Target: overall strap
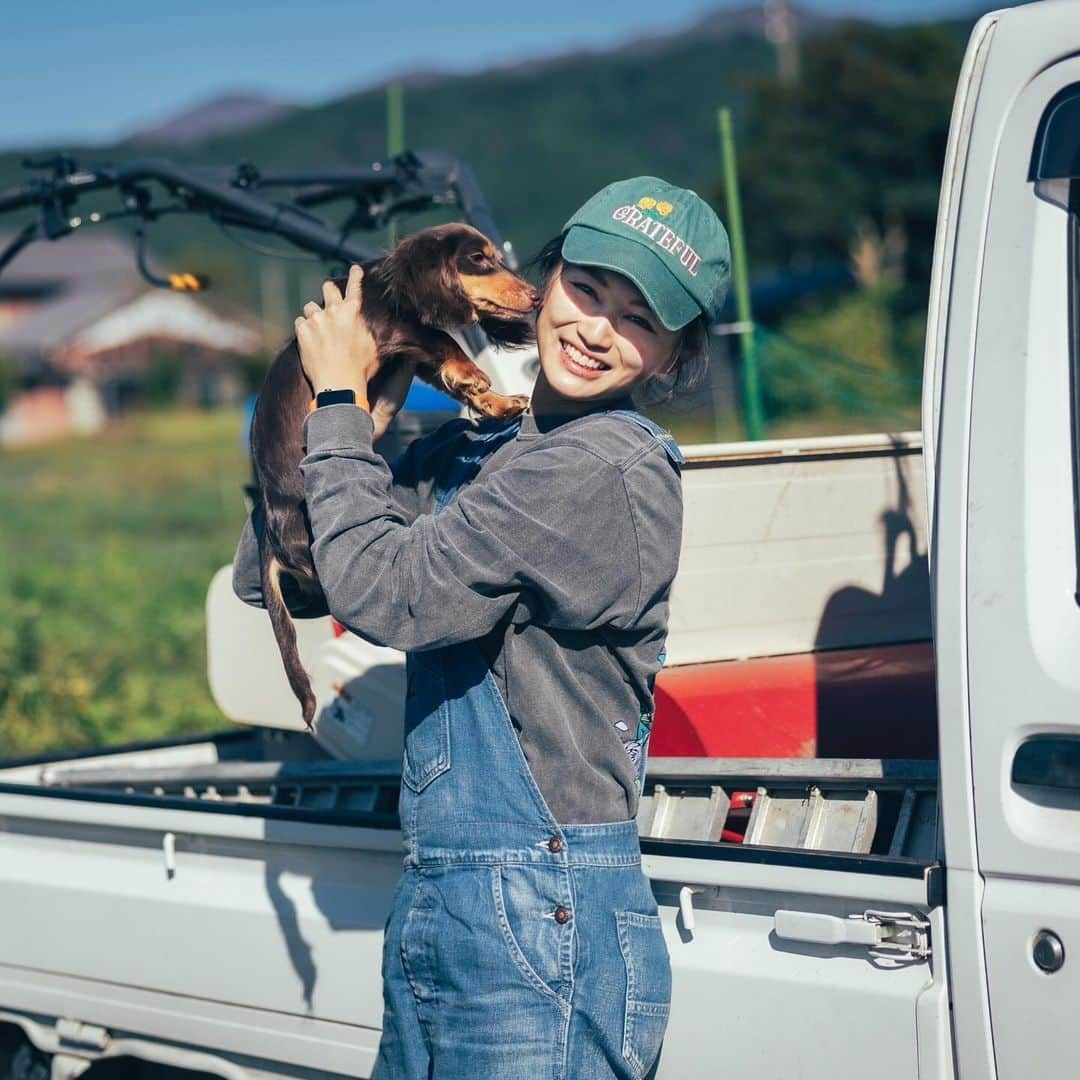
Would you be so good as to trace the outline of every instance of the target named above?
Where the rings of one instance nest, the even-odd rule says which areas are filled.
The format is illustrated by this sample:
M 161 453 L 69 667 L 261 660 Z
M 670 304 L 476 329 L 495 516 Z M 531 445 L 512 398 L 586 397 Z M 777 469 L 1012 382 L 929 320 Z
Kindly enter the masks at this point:
M 668 432 L 646 416 L 633 410 L 625 409 L 610 410 L 610 415 L 624 417 L 652 434 L 663 447 L 673 465 L 678 469 L 685 463 L 685 459 L 674 439 Z
M 484 423 L 479 426 L 477 433 L 468 443 L 462 453 L 455 454 L 449 462 L 446 469 L 437 486 L 434 513 L 438 514 L 452 501 L 460 487 L 471 481 L 478 474 L 484 460 L 500 446 L 516 437 L 521 425 L 521 416 L 507 423 L 502 421 Z

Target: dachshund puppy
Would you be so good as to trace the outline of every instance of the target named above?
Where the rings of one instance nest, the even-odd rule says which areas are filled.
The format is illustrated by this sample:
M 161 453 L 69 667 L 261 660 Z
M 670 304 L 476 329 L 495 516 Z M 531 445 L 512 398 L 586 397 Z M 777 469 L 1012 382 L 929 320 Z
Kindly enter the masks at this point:
M 480 232 L 462 223 L 429 228 L 403 240 L 383 258 L 365 263 L 361 312 L 378 347 L 379 369 L 370 383 L 370 401 L 377 401 L 384 379 L 398 364 L 410 365 L 417 375 L 488 418 L 511 418 L 526 409 L 529 399 L 492 393 L 490 380 L 442 329 L 457 329 L 478 322 L 494 345 L 524 345 L 533 339 L 532 313 L 540 299 L 534 288 L 506 268 L 492 244 Z M 329 613 L 310 552 L 311 534 L 300 465 L 304 452 L 301 427 L 315 395 L 304 373 L 295 337 L 274 360 L 260 393 L 252 424 L 251 444 L 254 477 L 264 524 L 259 540 L 262 592 L 290 684 L 300 703 L 305 724 L 311 729 L 317 703 L 297 649 L 294 625 L 282 593 L 281 574 L 289 574 L 295 587 L 290 606 L 306 618 Z

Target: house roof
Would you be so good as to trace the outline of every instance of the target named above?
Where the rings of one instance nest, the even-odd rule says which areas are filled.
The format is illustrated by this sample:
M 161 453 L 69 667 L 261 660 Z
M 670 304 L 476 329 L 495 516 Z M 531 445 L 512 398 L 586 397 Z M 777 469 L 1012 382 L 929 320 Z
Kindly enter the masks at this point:
M 149 286 L 137 272 L 131 244 L 120 236 L 102 231 L 71 234 L 59 242 L 38 241 L 23 251 L 0 276 L 0 300 L 18 298 L 22 312 L 0 330 L 0 353 L 20 357 L 43 357 L 71 345 L 90 352 L 121 347 L 129 342 L 148 337 L 169 338 L 223 351 L 242 352 L 257 348 L 261 339 L 252 317 L 223 315 L 202 299 Z M 0 251 L 7 239 L 0 234 Z
M 147 338 L 166 338 L 215 350 L 239 353 L 259 348 L 262 336 L 252 327 L 236 320 L 224 318 L 188 294 L 150 288 L 132 301 L 117 308 L 87 327 L 70 342 L 75 348 L 95 352 L 120 348 L 134 341 Z
M 87 226 L 87 231 L 78 231 L 56 241 L 38 240 L 22 250 L 0 276 L 0 298 L 8 289 L 40 284 L 58 283 L 75 279 L 121 276 L 139 280 L 132 242 L 117 234 Z M 15 234 L 0 232 L 0 250 L 4 249 Z
M 41 299 L 25 314 L 0 331 L 0 352 L 16 355 L 29 353 L 46 354 L 66 344 L 80 332 L 110 312 L 126 304 L 147 287 L 137 280 L 129 281 L 105 278 L 99 281 L 90 279 L 65 283 L 58 293 Z

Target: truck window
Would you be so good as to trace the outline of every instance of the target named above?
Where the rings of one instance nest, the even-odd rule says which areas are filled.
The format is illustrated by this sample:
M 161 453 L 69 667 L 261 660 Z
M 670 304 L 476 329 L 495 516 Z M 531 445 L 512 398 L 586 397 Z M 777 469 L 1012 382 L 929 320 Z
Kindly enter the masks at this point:
M 1077 369 L 1080 362 L 1080 225 L 1080 84 L 1074 84 L 1061 90 L 1049 104 L 1041 120 L 1033 149 L 1030 174 L 1037 196 L 1067 210 L 1069 282 L 1070 366 L 1073 477 L 1074 535 L 1077 555 L 1074 595 L 1080 605 L 1080 374 Z

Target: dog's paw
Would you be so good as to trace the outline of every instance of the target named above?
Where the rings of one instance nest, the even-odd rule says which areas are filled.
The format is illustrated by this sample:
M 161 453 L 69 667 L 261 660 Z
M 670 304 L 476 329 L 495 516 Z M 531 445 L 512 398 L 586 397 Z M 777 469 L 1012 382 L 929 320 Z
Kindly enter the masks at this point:
M 520 395 L 508 396 L 492 393 L 483 393 L 470 399 L 469 404 L 484 416 L 493 419 L 511 419 L 523 413 L 529 405 L 528 397 Z

